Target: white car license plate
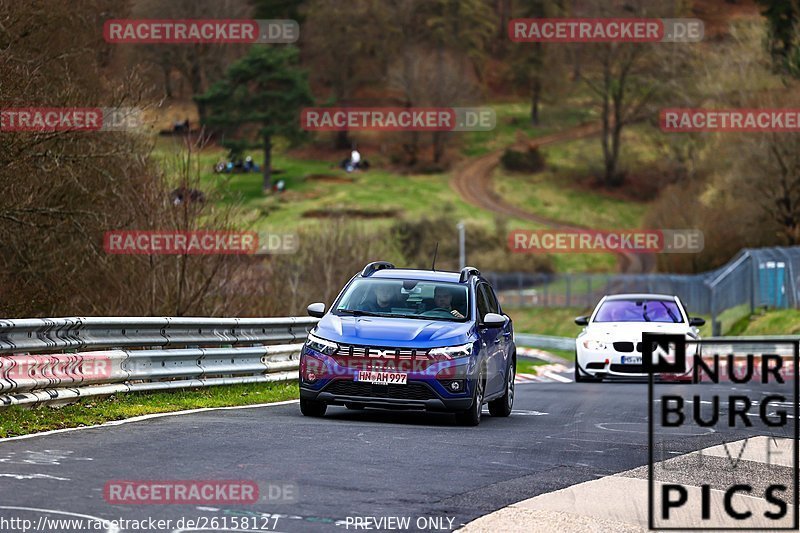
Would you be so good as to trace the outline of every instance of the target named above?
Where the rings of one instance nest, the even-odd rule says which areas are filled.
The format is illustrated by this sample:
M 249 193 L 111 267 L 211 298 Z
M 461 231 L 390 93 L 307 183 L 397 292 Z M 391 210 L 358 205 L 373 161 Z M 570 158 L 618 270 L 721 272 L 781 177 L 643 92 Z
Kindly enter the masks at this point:
M 403 385 L 407 384 L 408 373 L 375 371 L 358 371 L 355 377 L 355 381 L 372 383 L 373 384 L 392 384 Z
M 622 356 L 621 361 L 622 364 L 642 364 L 642 357 L 640 356 Z

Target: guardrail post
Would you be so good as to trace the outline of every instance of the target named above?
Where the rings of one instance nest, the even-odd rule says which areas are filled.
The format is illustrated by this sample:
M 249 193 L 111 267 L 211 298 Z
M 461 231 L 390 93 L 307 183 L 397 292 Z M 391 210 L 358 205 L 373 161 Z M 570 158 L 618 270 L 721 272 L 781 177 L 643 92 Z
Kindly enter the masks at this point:
M 549 307 L 549 280 L 546 280 L 544 286 L 543 284 L 544 302 L 544 307 Z
M 571 299 L 571 283 L 572 277 L 569 273 L 566 276 L 566 307 L 570 307 Z
M 710 310 L 711 314 L 712 336 L 721 336 L 721 325 L 717 318 L 717 311 L 715 303 L 715 291 L 716 287 L 712 286 L 710 289 Z
M 585 307 L 589 307 L 591 305 L 592 293 L 592 276 L 590 273 L 587 278 L 587 295 L 585 305 Z

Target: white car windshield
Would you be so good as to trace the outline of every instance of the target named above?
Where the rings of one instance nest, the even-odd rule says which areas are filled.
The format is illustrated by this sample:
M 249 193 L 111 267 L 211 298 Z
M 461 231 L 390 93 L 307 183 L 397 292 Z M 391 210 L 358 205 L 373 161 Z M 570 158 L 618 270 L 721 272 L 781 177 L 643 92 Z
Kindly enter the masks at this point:
M 676 302 L 671 300 L 639 299 L 628 299 L 624 300 L 608 300 L 603 303 L 592 322 L 649 322 L 672 323 L 683 323 L 683 318 Z

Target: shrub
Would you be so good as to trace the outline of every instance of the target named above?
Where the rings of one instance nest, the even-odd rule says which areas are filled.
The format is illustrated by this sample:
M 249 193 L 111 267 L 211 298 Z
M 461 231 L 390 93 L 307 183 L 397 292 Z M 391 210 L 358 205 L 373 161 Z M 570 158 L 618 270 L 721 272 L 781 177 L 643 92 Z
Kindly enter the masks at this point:
M 506 170 L 520 172 L 539 172 L 545 169 L 545 158 L 537 148 L 530 148 L 526 151 L 521 151 L 510 149 L 506 149 L 501 159 L 501 163 Z

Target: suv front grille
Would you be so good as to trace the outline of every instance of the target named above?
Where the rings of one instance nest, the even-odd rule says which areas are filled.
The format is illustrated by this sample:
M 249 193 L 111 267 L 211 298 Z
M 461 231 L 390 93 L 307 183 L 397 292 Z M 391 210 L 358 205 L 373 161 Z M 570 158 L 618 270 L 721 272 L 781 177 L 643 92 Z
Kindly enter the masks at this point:
M 340 344 L 334 355 L 375 358 L 393 358 L 410 359 L 421 358 L 428 359 L 428 349 L 420 349 L 370 346 L 356 345 Z
M 422 400 L 435 399 L 436 395 L 428 386 L 418 383 L 409 383 L 406 385 L 377 385 L 369 383 L 344 380 L 336 380 L 329 385 L 322 391 L 343 396 L 370 397 L 382 398 Z
M 396 369 L 402 371 L 424 371 L 428 366 L 437 361 L 429 356 L 429 349 L 397 348 L 340 344 L 338 349 L 332 356 L 340 366 L 363 369 Z

